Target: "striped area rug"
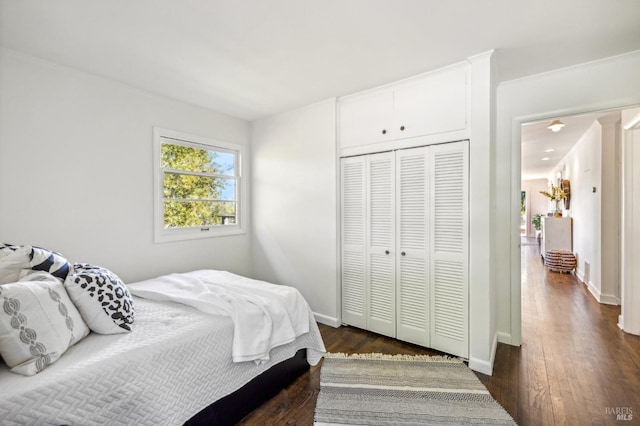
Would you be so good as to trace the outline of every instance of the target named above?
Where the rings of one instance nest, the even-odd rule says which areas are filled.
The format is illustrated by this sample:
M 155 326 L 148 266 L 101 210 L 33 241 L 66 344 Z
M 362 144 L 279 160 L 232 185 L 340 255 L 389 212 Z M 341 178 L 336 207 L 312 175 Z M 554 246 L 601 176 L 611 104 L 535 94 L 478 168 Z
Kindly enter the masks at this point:
M 315 412 L 314 425 L 319 426 L 356 425 L 460 425 L 468 424 L 487 425 L 516 425 L 511 417 L 491 396 L 486 388 L 468 367 L 459 359 L 444 357 L 368 354 L 326 354 L 321 368 L 320 389 Z

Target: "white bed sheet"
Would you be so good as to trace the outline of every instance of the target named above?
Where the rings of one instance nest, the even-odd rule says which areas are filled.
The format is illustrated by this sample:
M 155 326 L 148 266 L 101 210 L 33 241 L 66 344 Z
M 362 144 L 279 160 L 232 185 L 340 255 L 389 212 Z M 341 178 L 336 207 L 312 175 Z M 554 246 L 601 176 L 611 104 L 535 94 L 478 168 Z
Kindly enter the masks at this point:
M 311 309 L 299 291 L 293 287 L 273 284 L 224 271 L 212 270 L 199 270 L 185 273 L 175 273 L 127 285 L 131 294 L 152 300 L 178 302 L 198 309 L 203 312 L 223 315 L 231 317 L 234 324 L 234 331 L 232 357 L 235 362 L 251 361 L 264 362 L 269 360 L 271 350 L 276 347 L 291 342 L 297 337 L 309 331 L 308 317 Z
M 270 367 L 294 355 L 299 349 L 307 348 L 307 358 L 311 365 L 317 365 L 325 350 L 317 325 L 310 312 L 310 331 L 289 344 L 272 349 L 269 363 L 258 365 L 253 362 L 233 363 L 231 353 L 233 333 L 233 323 L 229 317 L 202 313 L 193 308 L 175 303 L 146 300 L 136 297 L 134 301 L 136 310 L 136 320 L 133 331 L 127 334 L 99 335 L 93 333 L 67 351 L 59 360 L 37 375 L 28 377 L 10 372 L 4 363 L 0 363 L 0 417 L 3 425 L 46 424 L 93 425 L 180 425 L 211 403 L 233 392 Z

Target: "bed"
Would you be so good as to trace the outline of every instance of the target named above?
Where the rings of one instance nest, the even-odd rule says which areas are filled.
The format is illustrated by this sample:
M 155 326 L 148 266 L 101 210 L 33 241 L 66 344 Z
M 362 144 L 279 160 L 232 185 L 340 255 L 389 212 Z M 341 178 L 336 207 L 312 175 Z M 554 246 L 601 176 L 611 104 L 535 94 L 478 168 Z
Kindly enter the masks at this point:
M 135 320 L 130 333 L 103 335 L 92 333 L 71 347 L 56 361 L 37 374 L 29 377 L 12 372 L 0 362 L 0 417 L 3 425 L 43 424 L 74 425 L 133 424 L 137 425 L 234 424 L 266 398 L 276 393 L 309 367 L 318 363 L 325 350 L 317 325 L 310 309 L 306 309 L 307 332 L 286 343 L 278 345 L 269 351 L 268 359 L 234 362 L 234 317 L 223 314 L 206 313 L 186 304 L 134 296 Z M 150 288 L 154 280 L 144 281 L 142 288 Z

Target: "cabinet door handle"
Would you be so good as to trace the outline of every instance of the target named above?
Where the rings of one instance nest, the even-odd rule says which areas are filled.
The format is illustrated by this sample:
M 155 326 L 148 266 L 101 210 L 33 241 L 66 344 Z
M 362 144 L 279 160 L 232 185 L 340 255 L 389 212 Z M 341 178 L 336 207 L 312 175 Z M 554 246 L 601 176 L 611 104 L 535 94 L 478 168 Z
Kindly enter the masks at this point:
M 382 131 L 382 134 L 386 134 L 387 132 L 386 128 L 385 130 L 384 128 Z
M 401 126 L 400 127 L 400 131 L 404 131 L 405 130 L 405 126 L 403 125 Z
M 402 251 L 404 252 L 401 252 L 401 256 L 406 256 L 406 252 Z
M 389 250 L 385 250 L 385 254 L 388 255 L 390 254 L 390 251 Z

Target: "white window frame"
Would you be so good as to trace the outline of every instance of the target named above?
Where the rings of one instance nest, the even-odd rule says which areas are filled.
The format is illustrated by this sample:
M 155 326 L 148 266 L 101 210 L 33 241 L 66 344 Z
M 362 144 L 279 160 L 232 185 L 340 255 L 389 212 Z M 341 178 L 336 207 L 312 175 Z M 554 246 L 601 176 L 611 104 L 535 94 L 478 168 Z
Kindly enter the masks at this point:
M 248 192 L 243 178 L 245 151 L 245 146 L 232 143 L 157 127 L 153 127 L 153 134 L 154 193 L 154 242 L 158 243 L 244 234 L 246 226 L 246 196 Z M 202 227 L 174 228 L 168 229 L 164 227 L 164 176 L 162 168 L 161 144 L 168 139 L 174 141 L 178 144 L 200 148 L 220 149 L 222 151 L 233 151 L 237 153 L 236 198 L 236 224 L 216 225 Z

